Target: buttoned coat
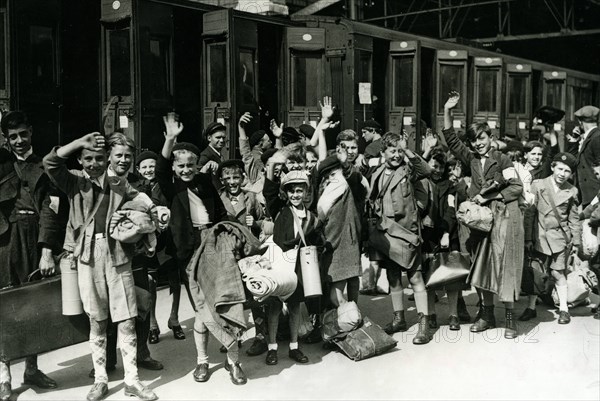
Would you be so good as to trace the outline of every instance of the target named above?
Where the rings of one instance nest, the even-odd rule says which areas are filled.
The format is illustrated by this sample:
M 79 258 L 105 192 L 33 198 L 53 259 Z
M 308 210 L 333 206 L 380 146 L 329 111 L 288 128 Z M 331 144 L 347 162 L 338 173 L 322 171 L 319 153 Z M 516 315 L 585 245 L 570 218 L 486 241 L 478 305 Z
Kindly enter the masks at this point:
M 94 233 L 94 215 L 98 207 L 99 199 L 94 202 L 94 192 L 93 185 L 89 178 L 85 177 L 83 171 L 77 170 L 68 170 L 66 166 L 66 160 L 58 156 L 55 147 L 49 154 L 44 157 L 43 161 L 46 172 L 54 184 L 68 196 L 70 208 L 64 247 L 67 251 L 72 251 L 75 257 L 85 263 L 90 263 Z M 106 175 L 104 185 L 110 187 L 109 196 L 109 205 L 107 215 L 107 223 L 114 213 L 126 202 L 134 199 L 151 205 L 151 199 L 146 195 L 137 191 L 123 178 Z M 130 262 L 135 253 L 135 245 L 121 243 L 113 239 L 108 232 L 108 224 L 106 224 L 105 232 L 110 256 L 113 266 L 121 266 Z
M 535 250 L 546 255 L 550 255 L 562 252 L 568 246 L 568 242 L 572 242 L 576 247 L 580 243 L 580 223 L 579 219 L 580 209 L 578 198 L 578 189 L 567 181 L 556 193 L 550 176 L 542 180 L 536 180 L 532 183 L 531 191 L 535 198 L 534 204 L 525 210 L 524 220 L 526 241 L 533 241 Z M 560 220 L 557 219 L 552 206 L 551 199 L 554 203 Z
M 600 189 L 600 181 L 595 175 L 593 169 L 593 163 L 600 160 L 600 130 L 597 126 L 590 131 L 581 145 L 581 150 L 578 149 L 578 143 L 569 143 L 566 150 L 577 157 L 577 164 L 575 181 L 577 187 L 580 191 L 581 206 L 586 207 L 592 201 Z
M 251 228 L 251 230 L 255 236 L 258 236 L 262 228 L 263 219 L 265 218 L 265 215 L 263 207 L 258 200 L 256 194 L 252 192 L 243 190 L 238 194 L 239 200 L 235 207 L 228 196 L 226 191 L 222 190 L 220 194 L 221 199 L 226 210 L 232 221 L 237 221 L 246 226 L 246 217 L 251 215 L 254 219 L 254 222 Z

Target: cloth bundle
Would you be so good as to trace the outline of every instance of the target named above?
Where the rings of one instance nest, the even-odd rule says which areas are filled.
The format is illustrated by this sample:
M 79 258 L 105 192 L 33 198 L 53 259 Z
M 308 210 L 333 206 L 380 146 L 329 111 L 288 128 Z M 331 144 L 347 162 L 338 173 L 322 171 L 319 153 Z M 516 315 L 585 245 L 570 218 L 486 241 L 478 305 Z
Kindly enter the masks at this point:
M 465 201 L 460 204 L 456 216 L 458 221 L 471 229 L 486 232 L 490 232 L 493 224 L 493 215 L 489 207 L 482 206 L 470 201 Z
M 149 208 L 144 202 L 129 201 L 124 204 L 121 209 L 115 212 L 111 218 L 108 231 L 110 236 L 119 242 L 131 244 L 136 244 L 140 243 L 142 252 L 149 256 L 153 255 L 155 251 L 157 242 L 155 232 L 158 226 L 158 217 L 156 207 Z
M 277 297 L 284 301 L 294 292 L 297 286 L 297 277 L 293 270 L 282 268 L 274 268 L 269 260 L 267 256 L 255 255 L 240 260 L 238 263 L 242 276 L 247 288 L 257 301 L 262 302 L 267 298 L 273 296 Z

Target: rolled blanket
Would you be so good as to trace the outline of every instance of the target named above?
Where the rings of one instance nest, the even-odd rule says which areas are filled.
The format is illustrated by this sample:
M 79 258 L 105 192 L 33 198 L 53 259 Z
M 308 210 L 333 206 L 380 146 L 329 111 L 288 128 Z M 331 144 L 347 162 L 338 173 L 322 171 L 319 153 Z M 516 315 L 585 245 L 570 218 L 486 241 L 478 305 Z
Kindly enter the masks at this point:
M 296 288 L 297 284 L 297 277 L 294 271 L 286 268 L 272 266 L 267 257 L 256 255 L 242 259 L 238 262 L 242 276 L 247 288 L 257 301 L 262 302 L 267 298 L 272 296 L 277 297 L 284 301 L 292 295 Z

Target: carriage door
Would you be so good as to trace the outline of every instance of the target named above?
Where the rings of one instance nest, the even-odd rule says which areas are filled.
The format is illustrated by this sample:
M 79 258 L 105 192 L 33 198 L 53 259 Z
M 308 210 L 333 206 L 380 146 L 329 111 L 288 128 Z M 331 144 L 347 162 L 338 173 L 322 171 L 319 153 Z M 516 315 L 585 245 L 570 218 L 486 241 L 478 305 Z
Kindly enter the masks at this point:
M 244 112 L 252 112 L 257 125 L 259 116 L 258 109 L 258 92 L 257 27 L 255 22 L 247 20 L 233 18 L 232 10 L 228 9 L 203 14 L 203 91 L 204 127 L 215 121 L 219 122 L 227 127 L 229 139 L 224 154 L 231 158 L 235 158 L 239 152 L 237 141 L 237 121 Z
M 474 63 L 475 74 L 474 79 L 474 91 L 473 106 L 474 114 L 473 118 L 474 122 L 487 122 L 492 132 L 496 138 L 500 137 L 501 128 L 500 126 L 502 90 L 502 58 L 477 57 Z
M 320 118 L 319 102 L 325 94 L 325 30 L 320 28 L 286 28 L 286 41 L 287 57 L 286 68 L 288 79 L 287 88 L 288 108 L 286 125 L 297 127 L 304 123 L 316 126 Z M 341 72 L 341 58 L 332 52 L 330 60 L 333 69 L 336 64 Z M 334 103 L 342 100 L 333 98 Z
M 10 77 L 9 74 L 10 68 L 8 24 L 8 17 L 7 0 L 0 0 L 0 60 L 2 60 L 0 66 L 0 113 L 6 112 L 9 108 Z M 3 136 L 0 140 L 0 144 L 3 140 Z
M 506 75 L 507 83 L 505 111 L 506 111 L 504 132 L 512 136 L 515 136 L 517 140 L 524 141 L 529 140 L 529 130 L 531 126 L 532 112 L 531 108 L 532 100 L 532 70 L 531 65 L 523 64 L 508 64 Z
M 564 111 L 566 110 L 566 101 L 567 87 L 566 89 L 567 77 L 566 72 L 556 71 L 543 71 L 542 96 L 542 106 L 546 105 L 554 107 Z M 553 128 L 557 132 L 560 151 L 563 151 L 565 138 L 564 136 L 565 128 L 565 116 L 561 121 L 555 123 Z M 570 121 L 570 125 L 571 131 L 574 126 L 574 122 Z
M 122 132 L 139 143 L 140 138 L 136 137 L 134 129 L 136 125 L 134 107 L 135 102 L 133 57 L 134 51 L 132 25 L 131 21 L 132 11 L 131 0 L 111 3 L 103 2 L 101 11 L 102 33 L 102 74 L 103 128 L 106 135 L 116 131 Z
M 458 91 L 461 95 L 460 100 L 452 114 L 453 120 L 453 126 L 459 137 L 462 137 L 467 125 L 467 105 L 468 93 L 467 89 L 468 77 L 467 79 L 468 70 L 467 66 L 468 60 L 468 55 L 467 51 L 457 50 L 438 50 L 436 55 L 437 63 L 437 76 L 436 95 L 437 103 L 435 107 L 436 113 L 436 128 L 438 132 L 442 130 L 444 126 L 444 106 L 451 91 Z
M 355 35 L 354 60 L 354 73 L 353 86 L 354 98 L 354 126 L 357 132 L 361 122 L 373 117 L 373 92 L 374 86 L 372 69 L 373 49 L 373 40 L 369 37 L 359 35 Z
M 403 41 L 401 42 L 390 42 L 390 59 L 388 65 L 390 66 L 388 78 L 390 85 L 388 92 L 388 130 L 395 132 L 405 132 L 408 136 L 408 146 L 414 150 L 420 150 L 420 135 L 415 134 L 420 131 L 420 114 L 419 110 L 420 98 L 419 84 L 420 80 L 420 44 L 415 41 Z

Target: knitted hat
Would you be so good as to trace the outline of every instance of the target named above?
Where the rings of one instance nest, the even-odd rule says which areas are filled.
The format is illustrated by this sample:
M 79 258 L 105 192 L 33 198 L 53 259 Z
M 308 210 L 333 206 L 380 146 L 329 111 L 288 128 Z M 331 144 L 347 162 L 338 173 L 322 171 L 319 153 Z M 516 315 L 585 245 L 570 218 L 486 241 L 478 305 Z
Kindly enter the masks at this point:
M 139 154 L 136 160 L 136 165 L 138 165 L 143 161 L 149 159 L 157 160 L 158 159 L 158 155 L 154 152 L 149 150 L 145 150 Z
M 553 159 L 553 162 L 560 162 L 565 164 L 570 168 L 572 172 L 575 172 L 577 164 L 577 160 L 576 159 L 572 154 L 564 152 L 563 152 L 556 154 Z
M 249 139 L 249 144 L 251 148 L 252 148 L 258 144 L 263 138 L 266 134 L 267 133 L 263 130 L 258 130 L 251 135 Z

